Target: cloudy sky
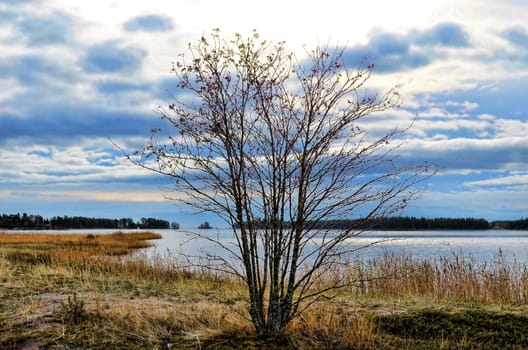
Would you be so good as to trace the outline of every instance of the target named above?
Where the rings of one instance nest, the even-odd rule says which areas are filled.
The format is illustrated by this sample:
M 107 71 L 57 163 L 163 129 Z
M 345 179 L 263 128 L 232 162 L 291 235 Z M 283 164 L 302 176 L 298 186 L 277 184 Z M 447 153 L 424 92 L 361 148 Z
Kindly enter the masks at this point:
M 204 218 L 191 215 L 164 198 L 165 180 L 131 166 L 107 139 L 111 138 L 127 149 L 143 143 L 159 117 L 152 111 L 157 105 L 170 103 L 175 82 L 169 73 L 170 64 L 190 43 L 217 26 L 227 35 L 237 32 L 247 35 L 255 28 L 263 38 L 276 41 L 285 40 L 293 51 L 328 43 L 346 46 L 346 63 L 356 67 L 364 56 L 376 62 L 373 86 L 399 86 L 403 101 L 402 107 L 378 117 L 369 124 L 373 130 L 391 125 L 402 125 L 419 116 L 408 134 L 405 158 L 411 161 L 427 160 L 439 167 L 440 173 L 430 181 L 427 192 L 403 213 L 417 216 L 482 217 L 490 220 L 528 217 L 528 0 L 437 0 L 297 1 L 131 0 L 0 0 L 0 213 L 26 212 L 45 216 L 70 215 L 136 218 L 154 216 L 193 225 Z

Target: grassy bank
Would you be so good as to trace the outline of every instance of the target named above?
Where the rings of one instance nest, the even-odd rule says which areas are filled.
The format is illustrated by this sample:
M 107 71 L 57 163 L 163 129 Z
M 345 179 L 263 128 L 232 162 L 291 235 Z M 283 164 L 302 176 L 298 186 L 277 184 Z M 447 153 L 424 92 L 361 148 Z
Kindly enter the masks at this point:
M 474 259 L 455 256 L 448 259 L 415 260 L 411 257 L 386 255 L 371 261 L 351 261 L 346 269 L 328 271 L 319 282 L 322 286 L 338 278 L 354 281 L 353 286 L 334 295 L 331 300 L 320 302 L 292 322 L 285 339 L 258 339 L 251 333 L 251 325 L 247 320 L 246 291 L 239 281 L 205 271 L 184 269 L 178 258 L 169 254 L 151 259 L 136 253 L 133 260 L 129 256 L 132 251 L 149 246 L 148 240 L 159 238 L 156 234 L 119 233 L 110 235 L 57 235 L 0 234 L 0 349 L 257 349 L 264 348 L 287 349 L 459 349 L 528 348 L 528 309 L 525 305 L 528 292 L 528 270 L 522 263 L 506 264 L 499 253 L 495 262 L 480 263 Z

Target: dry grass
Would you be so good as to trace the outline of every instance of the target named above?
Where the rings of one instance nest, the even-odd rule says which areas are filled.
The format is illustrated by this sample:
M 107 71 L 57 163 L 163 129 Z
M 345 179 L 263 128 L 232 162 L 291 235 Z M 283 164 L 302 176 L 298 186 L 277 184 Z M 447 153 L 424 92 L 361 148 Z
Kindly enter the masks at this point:
M 419 298 L 439 302 L 494 303 L 519 305 L 525 304 L 528 298 L 528 267 L 520 262 L 506 263 L 505 258 L 499 250 L 492 262 L 480 262 L 475 258 L 455 254 L 450 257 L 444 257 L 425 259 L 415 259 L 410 255 L 401 255 L 387 254 L 379 258 L 361 262 L 357 261 L 350 263 L 346 268 L 330 271 L 325 275 L 327 279 L 320 282 L 324 285 L 331 283 L 338 279 L 350 282 L 350 287 L 344 289 L 355 296 L 365 296 L 381 298 L 415 299 Z
M 372 345 L 377 335 L 376 326 L 369 316 L 364 310 L 360 310 L 346 303 L 318 303 L 304 313 L 299 317 L 293 320 L 288 329 L 289 333 L 297 338 L 311 339 L 313 347 L 319 344 L 324 344 L 326 348 L 353 348 L 358 349 L 367 348 Z
M 171 256 L 148 257 L 140 254 L 131 259 L 127 253 L 150 245 L 146 240 L 160 238 L 157 234 L 118 233 L 107 235 L 55 235 L 23 234 L 0 234 L 0 349 L 16 349 L 49 343 L 62 345 L 55 348 L 98 348 L 98 344 L 105 344 L 110 348 L 164 348 L 173 343 L 193 344 L 222 333 L 250 329 L 247 319 L 241 316 L 246 314 L 245 291 L 239 284 L 204 271 L 195 270 L 190 272 L 180 267 L 177 257 Z
M 116 232 L 116 233 L 104 235 L 82 234 L 75 234 L 9 233 L 0 233 L 0 245 L 5 249 L 11 247 L 18 250 L 22 247 L 36 251 L 41 251 L 46 253 L 61 261 L 80 261 L 88 257 L 98 255 L 124 255 L 130 253 L 133 249 L 145 248 L 151 246 L 146 240 L 160 239 L 161 235 L 149 232 L 131 233 Z
M 266 340 L 253 338 L 247 312 L 247 293 L 240 281 L 203 270 L 187 270 L 177 256 L 169 254 L 154 256 L 127 253 L 150 244 L 145 240 L 159 238 L 155 234 L 118 233 L 109 235 L 0 234 L 0 349 L 28 349 L 40 347 L 54 349 L 80 348 L 105 349 L 243 348 L 247 349 L 273 346 Z M 290 341 L 274 340 L 275 348 L 382 348 L 415 347 L 415 340 L 390 335 L 381 330 L 377 317 L 401 315 L 433 307 L 457 312 L 483 305 L 492 313 L 508 311 L 520 316 L 528 314 L 525 304 L 528 293 L 528 274 L 526 266 L 520 263 L 506 264 L 500 252 L 494 262 L 478 263 L 475 259 L 458 256 L 447 258 L 418 260 L 406 255 L 386 255 L 370 261 L 352 261 L 346 267 L 325 272 L 319 282 L 319 287 L 328 285 L 339 279 L 351 282 L 350 286 L 338 292 L 332 300 L 318 302 L 291 323 L 288 329 Z M 446 339 L 432 335 L 432 340 L 419 340 L 427 348 L 438 348 L 464 344 L 476 346 L 471 339 Z

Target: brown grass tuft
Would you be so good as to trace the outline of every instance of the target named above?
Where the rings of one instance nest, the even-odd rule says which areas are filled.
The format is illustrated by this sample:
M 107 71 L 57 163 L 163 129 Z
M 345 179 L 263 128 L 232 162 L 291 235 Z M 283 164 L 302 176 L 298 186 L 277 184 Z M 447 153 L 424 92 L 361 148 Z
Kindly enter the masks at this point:
M 377 335 L 376 326 L 364 312 L 359 312 L 350 307 L 345 304 L 338 305 L 335 303 L 322 302 L 314 305 L 298 317 L 292 321 L 288 328 L 288 332 L 293 338 L 310 340 L 313 346 L 320 348 L 333 348 L 342 349 L 346 348 L 361 349 L 367 348 L 372 345 Z

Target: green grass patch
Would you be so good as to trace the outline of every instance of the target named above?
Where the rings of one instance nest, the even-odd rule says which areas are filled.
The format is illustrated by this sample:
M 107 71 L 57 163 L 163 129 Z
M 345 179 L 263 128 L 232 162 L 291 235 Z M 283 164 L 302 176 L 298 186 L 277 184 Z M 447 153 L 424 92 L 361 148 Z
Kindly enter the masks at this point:
M 403 344 L 411 345 L 415 348 L 436 348 L 440 347 L 458 349 L 528 349 L 528 317 L 511 314 L 502 314 L 481 310 L 470 310 L 452 313 L 431 309 L 405 314 L 378 316 L 375 319 L 378 328 L 385 336 L 385 340 L 389 343 L 399 346 Z

